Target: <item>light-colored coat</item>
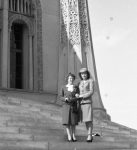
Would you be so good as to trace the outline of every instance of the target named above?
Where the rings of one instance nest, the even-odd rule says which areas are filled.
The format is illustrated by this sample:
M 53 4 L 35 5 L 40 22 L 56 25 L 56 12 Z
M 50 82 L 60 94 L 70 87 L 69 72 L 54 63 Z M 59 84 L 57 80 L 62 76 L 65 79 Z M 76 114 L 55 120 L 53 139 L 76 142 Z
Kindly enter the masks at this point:
M 81 82 L 80 80 L 79 87 L 80 96 L 81 94 L 83 98 L 82 97 L 81 103 L 81 107 L 80 114 L 81 118 L 80 116 L 82 122 L 86 122 L 94 120 L 93 119 L 93 111 L 92 102 L 93 86 L 93 81 L 92 79 L 88 79 L 88 80 L 84 82 L 83 79 Z

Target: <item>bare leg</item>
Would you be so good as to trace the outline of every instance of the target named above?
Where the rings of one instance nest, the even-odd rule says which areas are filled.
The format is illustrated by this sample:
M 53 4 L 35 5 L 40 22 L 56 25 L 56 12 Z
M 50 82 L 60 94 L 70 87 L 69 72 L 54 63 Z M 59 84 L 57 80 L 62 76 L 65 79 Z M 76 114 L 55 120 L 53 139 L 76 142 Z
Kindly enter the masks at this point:
M 73 140 L 77 140 L 76 139 L 75 135 L 76 127 L 74 124 L 72 127 L 72 136 Z
M 66 125 L 66 129 L 68 137 L 68 140 L 72 140 L 71 137 L 70 125 Z
M 86 122 L 86 127 L 88 132 L 88 136 L 87 140 L 91 140 L 92 138 L 92 133 L 93 125 L 92 121 L 88 121 L 90 122 Z

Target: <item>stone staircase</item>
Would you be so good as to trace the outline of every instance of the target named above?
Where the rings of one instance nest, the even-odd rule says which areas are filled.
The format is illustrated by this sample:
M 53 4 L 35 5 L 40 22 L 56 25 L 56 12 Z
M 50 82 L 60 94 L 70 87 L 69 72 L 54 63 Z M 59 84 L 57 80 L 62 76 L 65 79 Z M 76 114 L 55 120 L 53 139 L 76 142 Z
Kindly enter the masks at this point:
M 61 122 L 62 117 L 61 116 L 62 110 L 61 112 L 61 107 L 50 103 L 41 101 L 39 97 L 36 101 L 30 98 L 24 98 L 25 93 L 21 93 L 19 97 L 14 91 L 13 93 L 0 91 L 0 150 L 127 150 L 131 149 L 137 150 L 137 130 L 132 129 L 116 123 L 110 121 L 102 120 L 94 118 L 93 141 L 92 143 L 86 143 L 86 132 L 84 124 L 80 123 L 77 127 L 76 133 L 78 141 L 73 143 L 68 143 L 65 129 L 62 125 Z

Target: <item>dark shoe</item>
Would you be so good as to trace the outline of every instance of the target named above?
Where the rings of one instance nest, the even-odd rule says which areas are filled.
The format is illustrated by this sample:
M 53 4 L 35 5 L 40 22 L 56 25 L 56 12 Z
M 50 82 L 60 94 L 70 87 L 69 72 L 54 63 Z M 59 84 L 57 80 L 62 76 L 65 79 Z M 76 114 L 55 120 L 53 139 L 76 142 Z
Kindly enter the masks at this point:
M 68 140 L 68 142 L 72 142 L 72 140 Z
M 87 140 L 88 143 L 93 141 L 93 137 L 89 140 Z
M 76 138 L 75 140 L 73 139 L 72 139 L 73 142 L 77 142 Z

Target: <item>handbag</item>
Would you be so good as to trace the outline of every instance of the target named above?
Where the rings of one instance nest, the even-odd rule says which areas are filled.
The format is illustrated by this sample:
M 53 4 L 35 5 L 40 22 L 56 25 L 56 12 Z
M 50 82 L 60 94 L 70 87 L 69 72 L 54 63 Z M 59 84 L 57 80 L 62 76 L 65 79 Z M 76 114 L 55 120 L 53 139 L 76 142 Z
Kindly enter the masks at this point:
M 77 103 L 71 105 L 72 113 L 73 113 L 77 114 L 78 112 L 78 110 Z

